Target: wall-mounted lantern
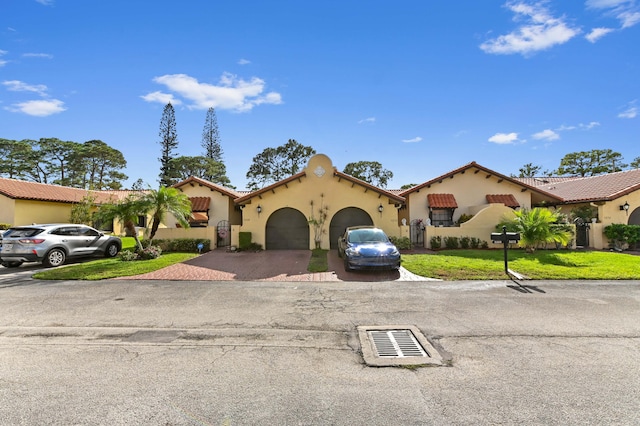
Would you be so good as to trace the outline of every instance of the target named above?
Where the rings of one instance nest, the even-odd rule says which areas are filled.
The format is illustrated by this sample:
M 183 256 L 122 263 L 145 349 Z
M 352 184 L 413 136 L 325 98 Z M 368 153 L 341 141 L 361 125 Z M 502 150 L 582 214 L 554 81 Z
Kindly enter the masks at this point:
M 256 209 L 256 210 L 258 214 L 258 215 L 262 212 L 262 208 L 259 204 Z
M 382 204 L 381 203 L 378 207 L 378 211 L 381 213 L 383 212 L 384 208 Z
M 621 211 L 623 210 L 628 214 L 630 207 L 629 203 L 625 201 L 625 203 L 624 204 L 619 206 L 619 207 Z

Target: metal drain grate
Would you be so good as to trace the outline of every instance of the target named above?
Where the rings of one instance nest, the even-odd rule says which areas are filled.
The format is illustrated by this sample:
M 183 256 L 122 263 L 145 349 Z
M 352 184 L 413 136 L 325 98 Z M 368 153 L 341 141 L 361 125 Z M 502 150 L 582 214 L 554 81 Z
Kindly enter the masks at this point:
M 382 331 L 381 330 L 368 332 L 374 344 L 375 349 L 379 357 L 425 357 L 429 355 L 422 347 L 415 338 L 410 330 L 389 330 Z
M 386 366 L 419 365 L 442 365 L 443 361 L 441 356 L 417 327 L 409 325 L 385 326 L 357 326 L 364 361 L 367 365 L 381 367 Z

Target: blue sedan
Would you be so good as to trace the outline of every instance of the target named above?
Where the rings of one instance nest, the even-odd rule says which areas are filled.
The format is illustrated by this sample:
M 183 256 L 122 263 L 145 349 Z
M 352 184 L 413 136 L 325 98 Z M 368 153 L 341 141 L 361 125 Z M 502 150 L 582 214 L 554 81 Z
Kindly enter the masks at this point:
M 350 271 L 354 269 L 379 268 L 390 269 L 399 269 L 401 260 L 401 256 L 396 246 L 392 244 L 386 234 L 380 229 L 370 226 L 359 226 L 357 227 L 348 227 L 343 235 L 338 240 L 338 253 L 340 257 L 344 258 L 344 267 L 346 271 Z

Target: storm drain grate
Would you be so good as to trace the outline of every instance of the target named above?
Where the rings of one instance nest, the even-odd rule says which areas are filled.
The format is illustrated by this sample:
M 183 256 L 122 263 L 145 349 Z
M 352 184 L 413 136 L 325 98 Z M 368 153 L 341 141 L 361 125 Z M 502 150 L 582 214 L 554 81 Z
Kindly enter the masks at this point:
M 368 333 L 374 344 L 375 349 L 379 357 L 425 357 L 429 355 L 421 346 L 409 330 L 391 330 L 387 331 L 369 331 Z
M 417 327 L 408 325 L 406 326 L 358 326 L 358 334 L 360 339 L 363 356 L 366 364 L 372 366 L 424 365 L 442 365 L 442 357 Z

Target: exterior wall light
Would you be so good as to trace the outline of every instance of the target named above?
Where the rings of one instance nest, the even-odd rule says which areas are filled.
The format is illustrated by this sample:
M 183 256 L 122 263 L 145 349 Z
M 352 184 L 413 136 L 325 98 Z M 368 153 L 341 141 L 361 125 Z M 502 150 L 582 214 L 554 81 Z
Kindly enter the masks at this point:
M 260 214 L 262 212 L 262 208 L 259 204 L 256 209 L 258 214 Z
M 378 207 L 378 211 L 381 213 L 383 212 L 384 208 L 382 204 L 381 203 Z
M 629 203 L 625 201 L 625 203 L 624 204 L 619 206 L 619 207 L 621 211 L 623 210 L 628 214 L 630 207 Z

